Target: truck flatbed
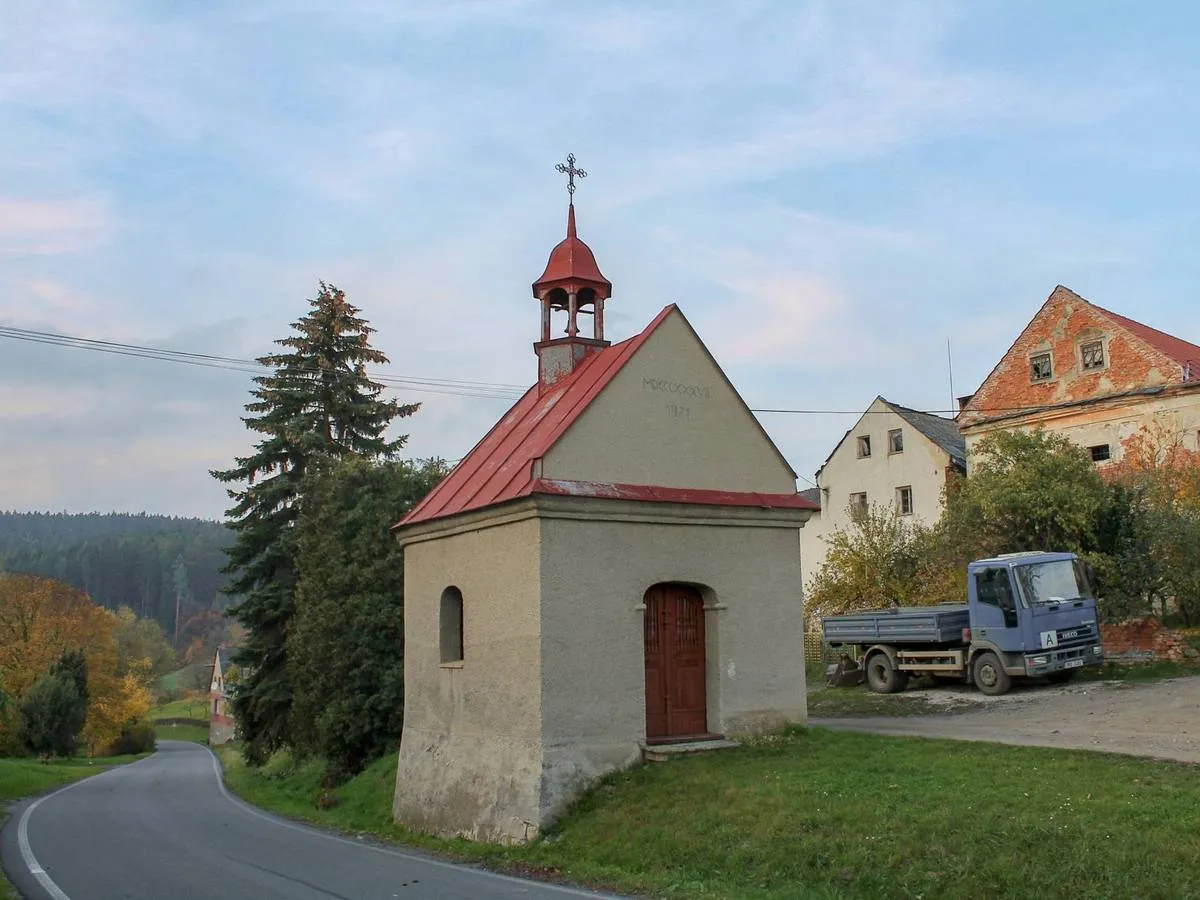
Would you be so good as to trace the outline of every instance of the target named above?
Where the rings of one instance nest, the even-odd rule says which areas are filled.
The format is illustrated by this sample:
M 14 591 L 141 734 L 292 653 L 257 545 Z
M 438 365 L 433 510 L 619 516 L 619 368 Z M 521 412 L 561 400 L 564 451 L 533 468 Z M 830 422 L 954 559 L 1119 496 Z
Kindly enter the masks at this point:
M 823 640 L 830 645 L 882 643 L 901 646 L 909 643 L 950 645 L 963 643 L 963 630 L 970 626 L 969 606 L 965 604 L 941 604 L 924 607 L 901 607 L 828 617 L 822 620 Z

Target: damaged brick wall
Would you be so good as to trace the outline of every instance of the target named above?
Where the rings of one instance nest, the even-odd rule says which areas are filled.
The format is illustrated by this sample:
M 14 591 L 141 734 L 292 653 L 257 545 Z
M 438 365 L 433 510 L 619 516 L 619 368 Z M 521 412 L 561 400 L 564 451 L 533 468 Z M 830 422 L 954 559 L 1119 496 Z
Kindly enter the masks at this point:
M 1200 655 L 1181 635 L 1167 628 L 1156 618 L 1149 617 L 1118 623 L 1101 625 L 1101 638 L 1106 659 L 1117 661 L 1148 661 L 1159 660 L 1182 661 L 1186 658 L 1194 658 Z
M 1132 335 L 1091 304 L 1067 288 L 1058 286 L 964 409 L 959 421 L 962 426 L 998 414 L 994 411 L 1090 399 L 1154 385 L 1181 383 L 1183 376 L 1181 364 Z M 1102 344 L 1104 364 L 1100 369 L 1084 370 L 1081 360 L 1081 346 L 1097 341 Z M 1031 357 L 1048 352 L 1052 359 L 1052 376 L 1038 381 L 1031 380 Z

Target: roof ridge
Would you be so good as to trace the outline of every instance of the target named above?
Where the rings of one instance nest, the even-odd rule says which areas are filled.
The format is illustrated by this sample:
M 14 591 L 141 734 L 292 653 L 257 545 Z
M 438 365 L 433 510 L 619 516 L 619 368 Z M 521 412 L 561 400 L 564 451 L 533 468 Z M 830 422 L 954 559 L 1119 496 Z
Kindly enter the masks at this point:
M 1200 346 L 1186 339 L 1162 330 L 1135 319 L 1113 311 L 1083 298 L 1079 298 L 1100 312 L 1113 318 L 1124 324 L 1131 324 L 1160 336 L 1186 345 L 1200 353 Z

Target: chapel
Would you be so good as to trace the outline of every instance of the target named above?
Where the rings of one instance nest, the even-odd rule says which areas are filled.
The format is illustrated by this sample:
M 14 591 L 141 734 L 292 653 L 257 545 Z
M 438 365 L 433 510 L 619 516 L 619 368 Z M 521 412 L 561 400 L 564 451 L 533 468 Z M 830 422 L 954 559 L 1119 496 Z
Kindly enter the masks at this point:
M 577 231 L 573 194 L 578 170 L 569 156 L 567 229 L 531 290 L 540 314 L 536 382 L 433 491 L 393 529 L 404 548 L 405 709 L 394 804 L 396 821 L 435 834 L 503 842 L 531 840 L 600 775 L 636 762 L 647 748 L 746 735 L 806 720 L 799 532 L 817 505 L 797 494 L 795 474 L 676 304 L 667 305 L 640 332 L 613 344 L 606 338 L 604 313 L 614 289 Z

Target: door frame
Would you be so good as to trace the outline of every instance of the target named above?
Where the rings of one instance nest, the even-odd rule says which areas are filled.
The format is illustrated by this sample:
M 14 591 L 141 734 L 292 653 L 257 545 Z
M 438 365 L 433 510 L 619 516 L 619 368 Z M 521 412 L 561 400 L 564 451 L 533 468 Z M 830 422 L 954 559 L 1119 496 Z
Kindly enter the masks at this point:
M 708 657 L 708 618 L 703 590 L 696 584 L 672 581 L 655 583 L 645 591 L 643 599 L 643 678 L 646 702 L 644 721 L 646 744 L 667 744 L 720 738 L 709 727 L 710 686 L 708 675 L 710 661 Z M 673 668 L 682 650 L 673 644 L 682 631 L 675 624 L 674 615 L 682 595 L 698 617 L 692 627 L 697 644 L 682 651 L 692 650 L 692 659 L 684 660 L 681 668 Z M 672 708 L 681 691 L 695 691 L 697 671 L 700 700 L 682 708 Z M 659 645 L 658 659 L 666 669 L 652 667 L 648 644 L 655 639 L 666 642 Z M 651 727 L 652 717 L 662 716 L 661 726 Z M 652 627 L 651 615 L 657 615 L 657 629 Z M 661 673 L 662 684 L 654 684 L 657 673 Z M 661 705 L 655 700 L 660 691 Z

